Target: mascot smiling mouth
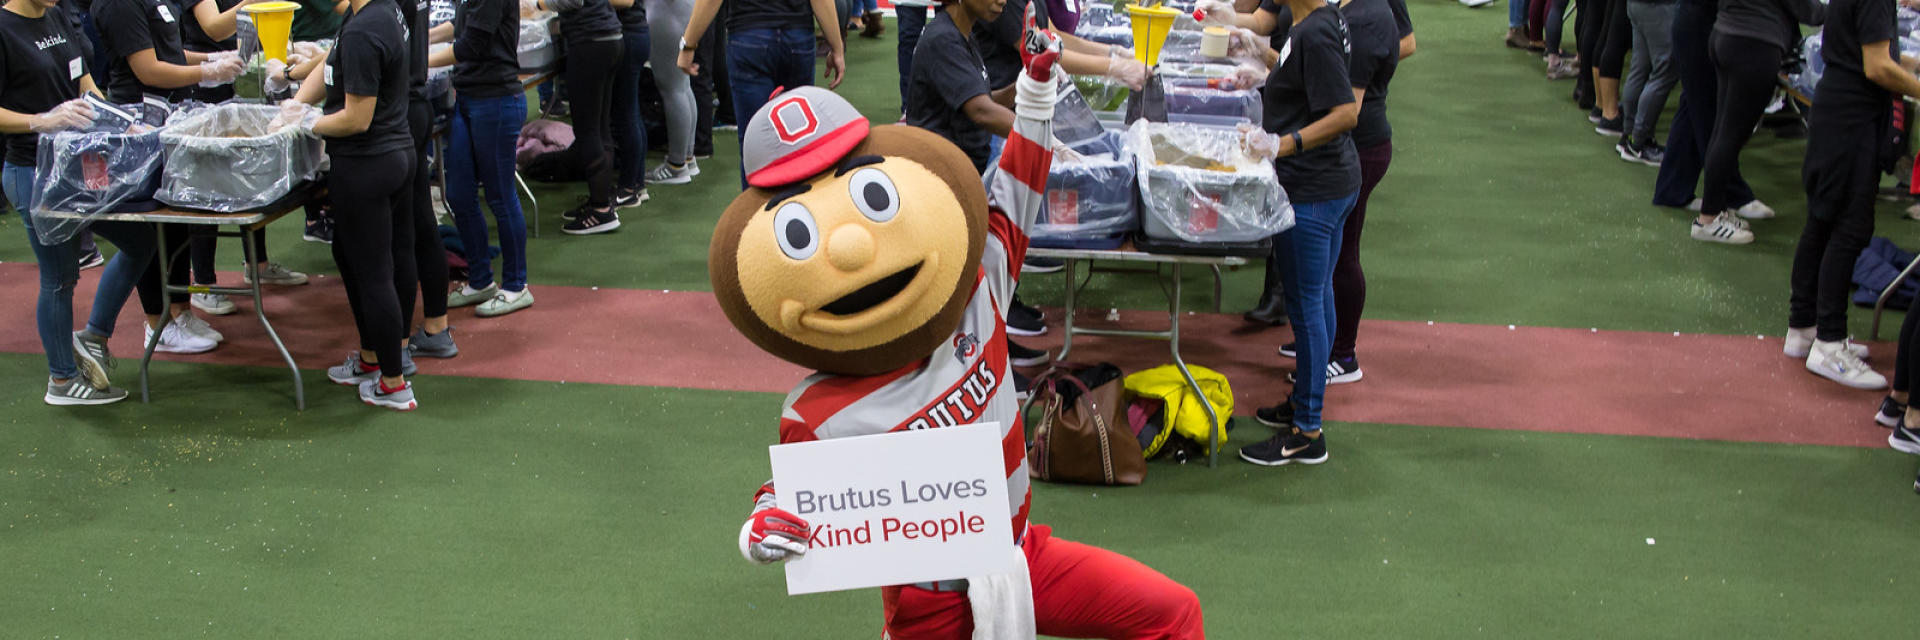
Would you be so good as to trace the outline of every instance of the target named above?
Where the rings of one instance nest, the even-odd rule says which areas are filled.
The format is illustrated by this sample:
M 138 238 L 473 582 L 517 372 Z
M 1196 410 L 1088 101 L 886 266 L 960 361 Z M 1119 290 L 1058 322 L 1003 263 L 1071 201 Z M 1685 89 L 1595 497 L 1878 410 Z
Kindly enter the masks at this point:
M 792 314 L 787 319 L 790 326 L 797 325 L 816 332 L 844 335 L 864 331 L 916 304 L 927 292 L 939 265 L 939 256 L 935 252 L 922 261 L 866 285 L 814 310 Z M 800 309 L 798 301 L 789 301 L 790 308 Z

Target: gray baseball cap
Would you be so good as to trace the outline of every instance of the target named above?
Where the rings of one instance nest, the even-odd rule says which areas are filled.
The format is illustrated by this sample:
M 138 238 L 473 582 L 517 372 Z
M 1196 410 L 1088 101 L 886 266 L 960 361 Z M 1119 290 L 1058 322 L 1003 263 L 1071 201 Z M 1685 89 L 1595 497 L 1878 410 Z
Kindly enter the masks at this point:
M 746 126 L 742 141 L 744 165 L 749 184 L 756 187 L 769 188 L 795 183 L 826 170 L 866 138 L 869 131 L 869 121 L 843 98 L 825 88 L 803 86 L 788 91 L 777 93 L 757 112 Z

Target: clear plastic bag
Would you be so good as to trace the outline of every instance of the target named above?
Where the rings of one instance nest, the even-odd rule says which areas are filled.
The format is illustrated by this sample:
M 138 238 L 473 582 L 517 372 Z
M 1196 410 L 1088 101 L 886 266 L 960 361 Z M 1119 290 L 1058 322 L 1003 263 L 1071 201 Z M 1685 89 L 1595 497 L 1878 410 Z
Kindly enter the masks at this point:
M 430 3 L 429 26 L 436 26 L 454 21 L 455 15 L 455 6 L 451 0 L 432 0 Z
M 151 102 L 135 105 L 113 105 L 88 97 L 95 111 L 95 121 L 88 129 L 40 135 L 38 143 L 32 216 L 41 244 L 52 245 L 66 242 L 101 214 L 150 210 L 159 206 L 153 201 L 165 159 L 158 126 L 166 117 L 166 105 Z
M 552 23 L 556 14 L 542 13 L 530 18 L 523 18 L 521 22 L 517 51 L 519 64 L 523 71 L 535 71 L 550 68 L 557 63 L 558 50 L 553 36 Z
M 1216 79 L 1187 78 L 1183 79 L 1167 78 L 1165 85 L 1165 97 L 1169 122 L 1188 120 L 1190 116 L 1222 117 L 1251 123 L 1259 122 L 1262 116 L 1263 105 L 1261 93 L 1257 90 L 1237 90 L 1229 88 L 1231 83 Z
M 322 169 L 323 142 L 310 131 L 297 127 L 269 128 L 281 110 L 277 106 L 228 103 L 175 115 L 161 135 L 167 157 L 164 175 L 155 198 L 172 206 L 210 211 L 233 212 L 260 208 L 282 199 L 304 183 L 317 177 Z
M 1084 96 L 1080 84 L 1080 78 L 1075 78 L 1074 82 L 1060 83 L 1057 92 L 1057 96 L 1052 123 L 1052 133 L 1055 138 L 1070 145 L 1095 138 L 1105 133 L 1105 129 L 1097 117 L 1095 111 Z
M 1272 164 L 1248 155 L 1243 148 L 1243 135 L 1238 129 L 1183 123 L 1168 124 L 1139 121 L 1128 129 L 1126 142 L 1139 168 L 1138 176 L 1143 229 L 1148 237 L 1196 243 L 1255 242 L 1292 227 L 1294 215 L 1285 193 L 1279 185 Z
M 1079 156 L 1057 156 L 1051 166 L 1046 189 L 1046 206 L 1030 232 L 1036 242 L 1046 245 L 1048 240 L 1067 241 L 1119 238 L 1139 228 L 1139 211 L 1136 199 L 1134 158 L 1125 152 L 1122 138 L 1117 133 L 1104 132 L 1099 136 L 1073 146 Z
M 1813 99 L 1816 86 L 1824 73 L 1825 63 L 1822 53 L 1823 38 L 1821 33 L 1815 33 L 1806 37 L 1802 42 L 1801 51 L 1804 60 L 1800 71 L 1789 75 L 1788 86 L 1808 99 Z

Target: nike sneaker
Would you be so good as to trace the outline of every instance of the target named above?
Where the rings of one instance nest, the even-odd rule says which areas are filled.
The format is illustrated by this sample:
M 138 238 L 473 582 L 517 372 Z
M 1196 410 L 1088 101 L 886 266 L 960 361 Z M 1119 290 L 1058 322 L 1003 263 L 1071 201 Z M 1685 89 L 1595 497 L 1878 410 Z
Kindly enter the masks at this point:
M 1244 461 L 1263 466 L 1278 466 L 1295 463 L 1306 464 L 1320 464 L 1328 459 L 1324 435 L 1318 438 L 1310 438 L 1296 430 L 1292 430 L 1286 433 L 1278 434 L 1267 440 L 1242 448 L 1238 454 Z
M 1875 422 L 1884 427 L 1892 428 L 1899 427 L 1902 423 L 1904 415 L 1907 409 L 1906 405 L 1895 400 L 1890 396 L 1884 398 L 1875 417 Z

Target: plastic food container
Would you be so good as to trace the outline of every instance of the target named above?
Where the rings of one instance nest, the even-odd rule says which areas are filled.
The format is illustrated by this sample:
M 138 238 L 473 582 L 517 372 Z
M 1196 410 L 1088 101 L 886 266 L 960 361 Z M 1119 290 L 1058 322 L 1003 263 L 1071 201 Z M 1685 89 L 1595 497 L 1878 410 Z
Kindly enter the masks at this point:
M 316 135 L 296 128 L 268 129 L 279 110 L 276 106 L 227 103 L 177 114 L 159 134 L 167 152 L 164 175 L 155 199 L 177 207 L 223 212 L 243 211 L 262 207 L 286 197 L 297 187 L 319 176 L 323 164 L 323 141 Z
M 1238 243 L 1259 241 L 1292 227 L 1292 210 L 1270 162 L 1249 157 L 1241 150 L 1242 134 L 1237 129 L 1186 123 L 1158 123 L 1136 122 L 1128 131 L 1127 142 L 1138 164 L 1143 233 L 1150 238 L 1196 243 Z
M 554 37 L 552 25 L 556 16 L 552 14 L 542 14 L 537 17 L 522 19 L 517 52 L 520 69 L 524 74 L 550 70 L 556 67 L 559 59 L 558 39 Z

